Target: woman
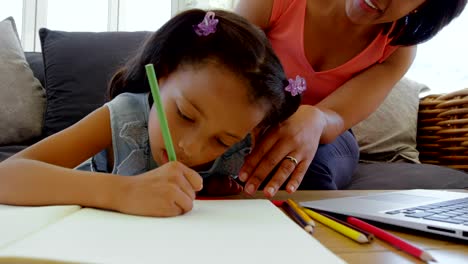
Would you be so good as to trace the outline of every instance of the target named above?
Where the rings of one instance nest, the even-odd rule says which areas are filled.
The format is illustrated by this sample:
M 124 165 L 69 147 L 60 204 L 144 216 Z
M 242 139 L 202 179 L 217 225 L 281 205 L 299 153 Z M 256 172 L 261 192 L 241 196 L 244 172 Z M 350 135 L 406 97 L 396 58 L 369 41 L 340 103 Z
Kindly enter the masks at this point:
M 239 176 L 240 180 L 246 182 L 245 191 L 252 195 L 262 183 L 266 184 L 264 190 L 266 197 L 272 197 L 283 184 L 289 193 L 299 189 L 338 189 L 348 185 L 358 161 L 359 150 L 350 128 L 366 118 L 381 104 L 392 88 L 402 77 L 413 62 L 416 52 L 416 45 L 430 39 L 462 12 L 466 4 L 465 0 L 263 0 L 240 0 L 236 11 L 262 28 L 267 34 L 286 71 L 287 76 L 304 76 L 308 88 L 303 94 L 302 104 L 298 111 L 280 126 L 269 129 L 246 161 Z

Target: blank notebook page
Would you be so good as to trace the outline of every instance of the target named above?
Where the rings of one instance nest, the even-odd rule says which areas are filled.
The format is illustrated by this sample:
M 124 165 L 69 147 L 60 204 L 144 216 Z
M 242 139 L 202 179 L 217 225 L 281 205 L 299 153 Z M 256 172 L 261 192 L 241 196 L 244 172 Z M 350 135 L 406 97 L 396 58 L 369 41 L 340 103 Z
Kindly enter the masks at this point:
M 28 207 L 16 206 L 0 205 L 0 249 L 13 242 L 19 239 L 21 239 L 41 229 L 49 224 L 53 223 L 70 214 L 79 210 L 80 206 L 48 206 Z
M 196 200 L 192 211 L 182 216 L 163 218 L 140 217 L 93 209 L 83 209 L 59 222 L 28 238 L 0 251 L 0 256 L 20 257 L 67 261 L 71 262 L 102 263 L 217 263 L 229 264 L 250 263 L 298 263 L 304 261 L 318 263 L 345 263 L 298 226 L 267 200 Z

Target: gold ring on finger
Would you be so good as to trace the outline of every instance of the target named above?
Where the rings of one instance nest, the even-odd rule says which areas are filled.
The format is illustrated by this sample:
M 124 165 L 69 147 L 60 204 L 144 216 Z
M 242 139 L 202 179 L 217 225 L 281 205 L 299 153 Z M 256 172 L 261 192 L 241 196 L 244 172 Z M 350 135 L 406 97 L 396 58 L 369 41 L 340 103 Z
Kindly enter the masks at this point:
M 284 160 L 287 160 L 285 159 L 292 161 L 295 165 L 296 167 L 298 164 L 298 160 L 295 158 L 291 156 L 287 155 L 288 156 L 285 156 Z

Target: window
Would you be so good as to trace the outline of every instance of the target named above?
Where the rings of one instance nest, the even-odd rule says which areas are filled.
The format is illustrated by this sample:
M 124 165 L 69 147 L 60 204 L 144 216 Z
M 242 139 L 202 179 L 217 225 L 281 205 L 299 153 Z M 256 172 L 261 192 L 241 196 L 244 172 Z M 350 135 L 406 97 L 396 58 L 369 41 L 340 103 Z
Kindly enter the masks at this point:
M 8 0 L 0 0 L 0 21 L 6 18 L 11 16 L 14 18 L 17 29 L 19 36 L 21 36 L 22 32 L 22 21 L 23 15 L 22 17 L 23 7 L 23 1 L 14 0 L 16 1 Z
M 91 31 L 96 32 L 103 31 L 107 31 L 108 19 L 108 0 L 77 0 L 73 1 L 53 0 L 48 0 L 47 3 L 46 22 L 45 26 L 53 30 L 76 31 Z
M 55 30 L 72 31 L 89 31 L 93 32 L 108 31 L 155 31 L 173 15 L 182 10 L 190 8 L 212 8 L 233 9 L 236 0 L 166 0 L 160 1 L 152 0 L 33 0 L 0 0 L 0 20 L 13 15 L 15 20 L 24 50 L 29 51 L 40 51 L 40 44 L 37 32 L 40 28 L 45 27 Z
M 184 8 L 199 8 L 206 9 L 210 8 L 221 9 L 230 9 L 232 10 L 234 8 L 235 0 L 186 0 Z
M 151 31 L 155 31 L 167 21 L 171 16 L 171 1 L 141 0 L 120 0 L 119 8 L 118 27 L 118 31 L 138 31 L 142 30 Z
M 468 11 L 466 9 L 459 17 L 454 20 L 435 37 L 427 42 L 419 45 L 416 59 L 406 75 L 408 77 L 414 80 L 425 84 L 431 89 L 430 94 L 446 93 L 464 88 L 468 88 L 468 36 L 465 29 L 468 28 Z

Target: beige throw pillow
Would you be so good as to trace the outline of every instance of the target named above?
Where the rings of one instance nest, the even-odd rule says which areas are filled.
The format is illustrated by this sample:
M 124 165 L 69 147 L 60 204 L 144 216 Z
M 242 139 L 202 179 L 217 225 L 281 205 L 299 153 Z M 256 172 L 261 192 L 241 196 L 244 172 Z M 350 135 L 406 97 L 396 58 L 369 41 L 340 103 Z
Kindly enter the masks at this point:
M 34 76 L 25 58 L 18 36 L 13 19 L 10 17 L 0 22 L 0 145 L 5 145 L 19 143 L 40 135 L 42 130 L 43 118 L 45 107 L 45 92 L 39 81 Z
M 404 161 L 408 162 L 419 163 L 419 153 L 416 148 L 417 120 L 420 92 L 428 88 L 424 85 L 408 79 L 404 78 L 398 82 L 378 109 L 369 117 L 352 128 L 360 147 L 361 162 L 387 162 Z

